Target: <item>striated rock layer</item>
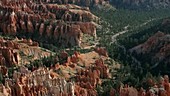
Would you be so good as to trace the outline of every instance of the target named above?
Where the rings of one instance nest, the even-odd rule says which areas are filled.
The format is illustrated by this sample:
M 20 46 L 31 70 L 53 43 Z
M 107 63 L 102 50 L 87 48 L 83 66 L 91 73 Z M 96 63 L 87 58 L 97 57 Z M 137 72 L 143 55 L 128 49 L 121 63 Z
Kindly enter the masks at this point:
M 47 42 L 55 43 L 61 46 L 61 45 L 68 46 L 80 45 L 81 41 L 81 34 L 89 34 L 95 37 L 96 37 L 96 25 L 94 22 L 98 21 L 98 18 L 90 12 L 88 8 L 75 5 L 68 4 L 63 0 L 54 0 L 52 1 L 48 0 L 44 1 L 36 0 L 20 0 L 14 1 L 3 0 L 0 4 L 0 30 L 4 33 L 2 34 L 15 35 L 21 35 L 21 34 L 28 37 L 33 37 L 39 40 L 40 38 Z M 63 3 L 58 3 L 61 1 Z

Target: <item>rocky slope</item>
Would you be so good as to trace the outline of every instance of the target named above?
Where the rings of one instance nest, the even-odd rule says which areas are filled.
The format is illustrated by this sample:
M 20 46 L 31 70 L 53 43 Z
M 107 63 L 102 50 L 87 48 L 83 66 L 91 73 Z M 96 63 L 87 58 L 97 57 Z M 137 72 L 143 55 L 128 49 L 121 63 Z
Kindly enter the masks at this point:
M 41 58 L 50 56 L 50 55 L 52 52 L 44 50 L 43 50 L 40 48 L 38 43 L 37 42 L 33 42 L 30 38 L 29 40 L 24 39 L 20 40 L 16 38 L 17 39 L 12 40 L 3 38 L 0 38 L 0 65 L 9 67 L 14 66 L 18 66 L 23 64 L 27 64 L 37 59 L 41 59 Z
M 11 35 L 24 36 L 34 38 L 39 41 L 42 41 L 55 44 L 61 46 L 72 46 L 76 45 L 80 46 L 81 42 L 81 38 L 82 34 L 88 34 L 92 36 L 96 37 L 96 25 L 97 24 L 93 23 L 98 21 L 98 17 L 97 17 L 90 12 L 88 7 L 81 7 L 76 5 L 68 4 L 67 1 L 61 0 L 52 0 L 54 1 L 47 0 L 40 2 L 42 1 L 34 0 L 22 0 L 14 1 L 3 0 L 0 4 L 0 30 L 1 30 L 3 34 Z
M 141 44 L 140 45 L 135 47 L 130 50 L 131 52 L 135 52 L 137 54 L 141 56 L 147 56 L 147 58 L 150 58 L 152 63 L 164 62 L 164 63 L 168 64 L 170 63 L 169 59 L 170 61 L 170 35 L 168 34 L 166 34 L 162 32 L 157 32 L 157 33 L 148 39 L 145 43 Z
M 99 55 L 103 53 L 107 54 L 107 52 L 102 49 L 103 48 L 98 48 L 99 50 L 98 50 L 82 54 L 81 53 L 76 51 L 70 57 L 69 54 L 65 51 L 63 51 L 56 57 L 60 62 L 53 64 L 53 66 L 49 68 L 45 67 L 37 67 L 39 68 L 34 67 L 30 70 L 23 66 L 20 66 L 17 71 L 16 69 L 14 72 L 12 78 L 7 78 L 5 79 L 5 83 L 0 85 L 0 92 L 1 92 L 7 96 L 11 95 L 14 96 L 22 96 L 24 95 L 29 96 L 33 96 L 37 95 L 42 96 L 90 96 L 97 96 L 98 92 L 97 94 L 96 88 L 98 84 L 100 85 L 103 81 L 103 79 L 107 79 L 111 77 L 110 73 L 110 69 L 108 65 L 105 63 L 109 58 L 105 56 Z M 5 70 L 1 70 L 1 72 L 5 73 L 6 71 Z M 5 75 L 8 77 L 8 74 Z M 100 50 L 104 51 L 98 51 Z
M 115 5 L 119 7 L 132 8 L 132 9 L 141 8 L 166 8 L 170 6 L 170 1 L 168 0 L 111 0 L 114 4 Z
M 91 52 L 83 54 L 76 52 L 70 56 L 68 56 L 68 52 L 64 51 L 59 54 L 57 58 L 65 61 L 61 63 L 55 64 L 55 66 L 49 68 L 45 67 L 33 68 L 32 70 L 28 70 L 26 67 L 22 66 L 19 67 L 17 71 L 16 69 L 13 74 L 12 78 L 5 78 L 4 83 L 5 84 L 0 84 L 0 94 L 2 94 L 2 96 L 11 96 L 9 95 L 16 96 L 50 96 L 97 96 L 99 95 L 96 90 L 97 86 L 101 85 L 105 80 L 110 79 L 110 78 L 109 74 L 110 70 L 109 66 L 104 63 L 107 61 L 108 57 L 103 56 L 99 55 L 101 51 L 95 52 Z M 162 96 L 169 96 L 170 94 L 170 87 L 168 74 L 163 77 L 161 75 L 159 78 L 147 77 L 142 81 L 141 80 L 141 85 L 143 85 L 139 88 L 137 88 L 127 85 L 129 84 L 121 84 L 116 88 L 118 89 L 111 88 L 108 93 L 109 95 L 107 96 L 117 96 L 115 95 L 122 96 L 152 96 L 150 95 L 157 96 L 155 95 Z M 0 71 L 4 73 L 1 65 L 0 69 Z M 147 88 L 144 86 L 148 86 Z

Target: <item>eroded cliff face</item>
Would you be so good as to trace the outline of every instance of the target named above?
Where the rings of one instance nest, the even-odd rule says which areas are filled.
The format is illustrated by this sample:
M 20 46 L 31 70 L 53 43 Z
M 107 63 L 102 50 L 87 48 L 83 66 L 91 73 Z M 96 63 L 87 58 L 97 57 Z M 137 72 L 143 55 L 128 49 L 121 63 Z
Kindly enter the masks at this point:
M 73 46 L 77 45 L 79 46 L 81 42 L 81 34 L 89 34 L 92 36 L 96 37 L 96 25 L 97 24 L 93 23 L 98 21 L 98 17 L 97 17 L 90 12 L 88 7 L 81 7 L 76 5 L 68 4 L 66 1 L 62 0 L 52 0 L 54 1 L 47 0 L 43 1 L 37 0 L 22 0 L 14 1 L 3 0 L 0 4 L 0 28 L 3 33 L 3 34 L 14 35 L 20 35 L 24 36 L 33 37 L 39 40 L 41 39 L 39 38 L 44 39 L 41 41 L 45 41 L 51 43 L 56 43 L 61 46 Z
M 31 61 L 42 58 L 42 57 L 46 57 L 50 55 L 51 52 L 45 51 L 43 51 L 40 47 L 39 49 L 39 44 L 37 42 L 33 42 L 30 38 L 29 40 L 25 39 L 20 39 L 22 40 L 16 39 L 12 40 L 8 39 L 0 38 L 0 65 L 9 67 L 22 65 L 23 64 L 27 64 Z
M 62 51 L 56 58 L 64 62 L 60 62 L 51 67 L 47 68 L 48 67 L 32 67 L 32 69 L 28 70 L 29 69 L 23 66 L 19 66 L 17 70 L 15 70 L 11 78 L 7 78 L 5 79 L 5 83 L 0 85 L 0 92 L 1 92 L 7 96 L 11 96 L 9 95 L 16 96 L 46 96 L 97 96 L 97 92 L 96 89 L 97 85 L 102 83 L 102 79 L 105 79 L 110 78 L 109 67 L 103 62 L 108 59 L 108 57 L 102 56 L 100 55 L 100 51 L 97 53 L 93 51 L 88 53 L 82 54 L 81 53 L 76 51 L 70 57 L 66 51 Z M 8 69 L 2 66 L 0 66 L 0 71 L 6 76 L 8 76 Z M 2 70 L 2 69 L 6 69 L 7 70 Z

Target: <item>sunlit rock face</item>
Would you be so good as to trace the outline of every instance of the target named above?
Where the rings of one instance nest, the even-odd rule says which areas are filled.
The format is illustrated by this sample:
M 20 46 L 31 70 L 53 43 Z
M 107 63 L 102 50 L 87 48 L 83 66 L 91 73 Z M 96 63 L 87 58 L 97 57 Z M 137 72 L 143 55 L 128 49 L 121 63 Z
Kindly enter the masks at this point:
M 5 85 L 0 85 L 0 91 L 6 95 L 4 96 L 37 96 L 35 95 L 42 96 L 74 96 L 75 84 L 72 82 L 67 82 L 64 78 L 60 78 L 55 76 L 51 77 L 51 71 L 45 68 L 40 68 L 32 72 L 27 69 L 28 68 L 22 67 L 21 67 L 19 72 L 14 72 L 13 77 L 13 79 L 6 79 L 5 81 Z
M 81 3 L 80 1 L 56 0 L 21 0 L 13 1 L 3 0 L 0 5 L 0 29 L 4 35 L 19 35 L 31 37 L 40 38 L 46 41 L 66 46 L 71 46 L 80 45 L 81 41 L 81 34 L 89 34 L 92 36 L 96 37 L 96 25 L 97 24 L 93 23 L 98 21 L 98 17 L 97 17 L 90 12 L 88 7 L 81 7 L 73 4 Z M 96 1 L 96 3 L 99 3 L 103 1 L 101 1 Z
M 4 77 L 4 81 L 0 86 L 0 92 L 7 96 L 37 96 L 97 96 L 98 94 L 96 89 L 98 85 L 102 85 L 103 79 L 107 79 L 110 78 L 109 67 L 105 64 L 105 60 L 109 57 L 103 56 L 93 51 L 86 54 L 75 51 L 70 57 L 66 51 L 62 51 L 60 54 L 55 57 L 57 61 L 60 60 L 64 62 L 58 62 L 56 65 L 54 62 L 54 66 L 48 67 L 43 66 L 39 67 L 33 64 L 32 67 L 27 68 L 26 66 L 18 66 L 17 69 L 12 72 L 12 73 L 8 74 L 10 70 L 6 67 L 2 66 L 0 66 L 0 71 Z

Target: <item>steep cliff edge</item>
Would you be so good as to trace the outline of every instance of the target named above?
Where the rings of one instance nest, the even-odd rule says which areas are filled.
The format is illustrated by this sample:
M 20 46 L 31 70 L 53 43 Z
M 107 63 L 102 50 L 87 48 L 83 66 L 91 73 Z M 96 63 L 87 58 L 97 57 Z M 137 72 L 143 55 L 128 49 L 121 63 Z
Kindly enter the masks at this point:
M 92 36 L 96 37 L 96 25 L 97 24 L 93 23 L 98 21 L 98 18 L 89 11 L 88 7 L 82 7 L 75 5 L 64 3 L 63 4 L 63 0 L 61 4 L 59 3 L 52 3 L 52 1 L 46 1 L 42 2 L 34 0 L 29 1 L 27 0 L 11 1 L 3 0 L 0 4 L 0 29 L 3 33 L 4 34 L 10 35 L 25 36 L 30 38 L 34 37 L 37 40 L 55 44 L 59 46 L 73 46 L 77 45 L 80 46 L 81 42 L 81 38 L 82 34 L 88 34 Z M 55 2 L 59 2 L 54 0 L 53 0 Z

